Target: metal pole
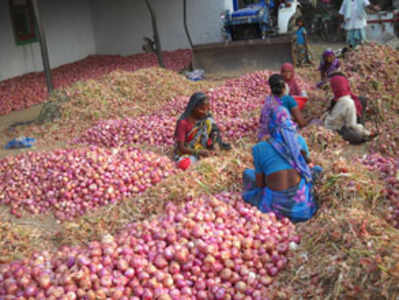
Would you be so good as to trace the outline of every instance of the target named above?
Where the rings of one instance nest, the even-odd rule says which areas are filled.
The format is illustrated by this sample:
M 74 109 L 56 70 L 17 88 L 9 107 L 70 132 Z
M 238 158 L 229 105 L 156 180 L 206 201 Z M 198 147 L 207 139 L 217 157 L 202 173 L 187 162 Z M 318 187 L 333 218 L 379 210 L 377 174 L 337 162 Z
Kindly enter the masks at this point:
M 188 27 L 187 24 L 187 5 L 186 0 L 183 0 L 183 8 L 184 24 L 185 32 L 186 34 L 191 48 L 193 48 L 193 45 L 191 37 L 189 33 Z
M 34 11 L 36 24 L 37 24 L 38 32 L 37 32 L 39 40 L 41 51 L 42 60 L 45 74 L 47 83 L 48 93 L 51 94 L 54 89 L 51 72 L 48 54 L 48 50 L 47 45 L 44 28 L 42 23 L 40 17 L 39 9 L 37 0 L 32 0 L 33 7 Z
M 151 18 L 153 31 L 155 46 L 156 44 L 156 53 L 159 63 L 160 67 L 165 68 L 165 67 L 162 56 L 162 51 L 160 39 L 158 30 L 156 17 L 155 12 L 149 0 L 145 0 L 145 2 L 149 11 Z

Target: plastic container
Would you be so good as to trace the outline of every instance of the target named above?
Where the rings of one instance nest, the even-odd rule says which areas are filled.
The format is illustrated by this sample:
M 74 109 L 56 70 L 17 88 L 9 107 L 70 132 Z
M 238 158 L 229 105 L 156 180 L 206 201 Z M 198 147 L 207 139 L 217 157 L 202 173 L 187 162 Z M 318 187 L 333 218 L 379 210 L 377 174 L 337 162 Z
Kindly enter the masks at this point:
M 299 109 L 302 110 L 305 106 L 306 102 L 307 104 L 308 98 L 306 97 L 299 96 L 295 96 L 293 97 L 297 104 Z

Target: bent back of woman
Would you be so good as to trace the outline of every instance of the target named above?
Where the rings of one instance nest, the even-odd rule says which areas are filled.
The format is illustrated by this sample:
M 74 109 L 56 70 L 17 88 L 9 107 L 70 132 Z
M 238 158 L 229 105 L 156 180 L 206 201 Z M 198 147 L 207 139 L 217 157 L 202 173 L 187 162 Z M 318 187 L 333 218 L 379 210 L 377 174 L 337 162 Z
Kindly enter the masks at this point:
M 268 125 L 270 134 L 270 138 L 266 141 L 261 142 L 254 146 L 252 151 L 255 170 L 245 170 L 244 175 L 244 189 L 243 198 L 247 202 L 258 207 L 263 212 L 273 212 L 278 216 L 284 216 L 290 218 L 293 222 L 301 221 L 305 221 L 312 217 L 316 211 L 316 204 L 314 200 L 312 191 L 313 185 L 312 171 L 307 164 L 308 154 L 308 148 L 304 139 L 299 135 L 288 111 L 281 105 L 273 107 L 270 111 Z M 279 95 L 285 82 L 276 81 L 273 74 L 269 81 L 273 94 Z

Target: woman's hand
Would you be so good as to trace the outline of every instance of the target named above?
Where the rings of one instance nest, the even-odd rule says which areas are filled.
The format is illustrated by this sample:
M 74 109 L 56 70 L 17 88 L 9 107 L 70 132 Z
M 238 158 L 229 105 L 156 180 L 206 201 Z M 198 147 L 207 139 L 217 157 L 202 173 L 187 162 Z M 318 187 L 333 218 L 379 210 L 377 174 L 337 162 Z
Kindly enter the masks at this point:
M 211 152 L 208 150 L 200 150 L 198 153 L 199 156 L 202 157 L 200 156 L 204 157 L 208 157 L 211 156 Z
M 379 133 L 377 132 L 373 132 L 369 135 L 368 139 L 369 138 L 370 140 L 373 139 L 379 135 Z
M 297 105 L 296 107 L 295 107 L 291 109 L 291 113 L 295 122 L 298 124 L 300 128 L 302 128 L 306 126 L 308 122 L 304 119 L 302 114 Z
M 260 140 L 259 138 L 258 142 L 268 142 L 270 139 L 270 135 L 267 135 L 263 136 Z

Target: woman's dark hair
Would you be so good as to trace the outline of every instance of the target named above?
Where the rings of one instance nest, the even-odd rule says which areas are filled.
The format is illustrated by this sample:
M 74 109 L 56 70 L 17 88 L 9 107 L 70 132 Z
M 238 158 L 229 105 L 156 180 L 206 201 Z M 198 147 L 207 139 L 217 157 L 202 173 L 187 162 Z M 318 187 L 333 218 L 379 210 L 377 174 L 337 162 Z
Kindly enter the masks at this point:
M 181 120 L 183 120 L 190 116 L 196 108 L 204 103 L 208 98 L 203 92 L 199 92 L 195 93 L 191 96 L 189 101 L 186 107 L 184 112 L 183 112 L 178 120 L 178 122 Z M 177 125 L 176 128 L 175 135 L 176 137 L 177 131 Z
M 275 95 L 281 95 L 285 86 L 285 82 L 283 77 L 279 74 L 274 74 L 269 77 L 269 85 L 271 89 L 272 94 Z
M 302 22 L 302 24 L 304 24 L 304 20 L 303 17 L 298 17 L 295 22 L 296 26 L 297 25 L 300 23 L 298 22 Z
M 201 105 L 208 99 L 206 95 L 202 92 L 198 92 L 196 93 L 195 93 L 191 96 L 189 101 L 183 113 L 180 117 L 179 120 L 185 119 L 190 116 L 195 109 L 199 106 Z

